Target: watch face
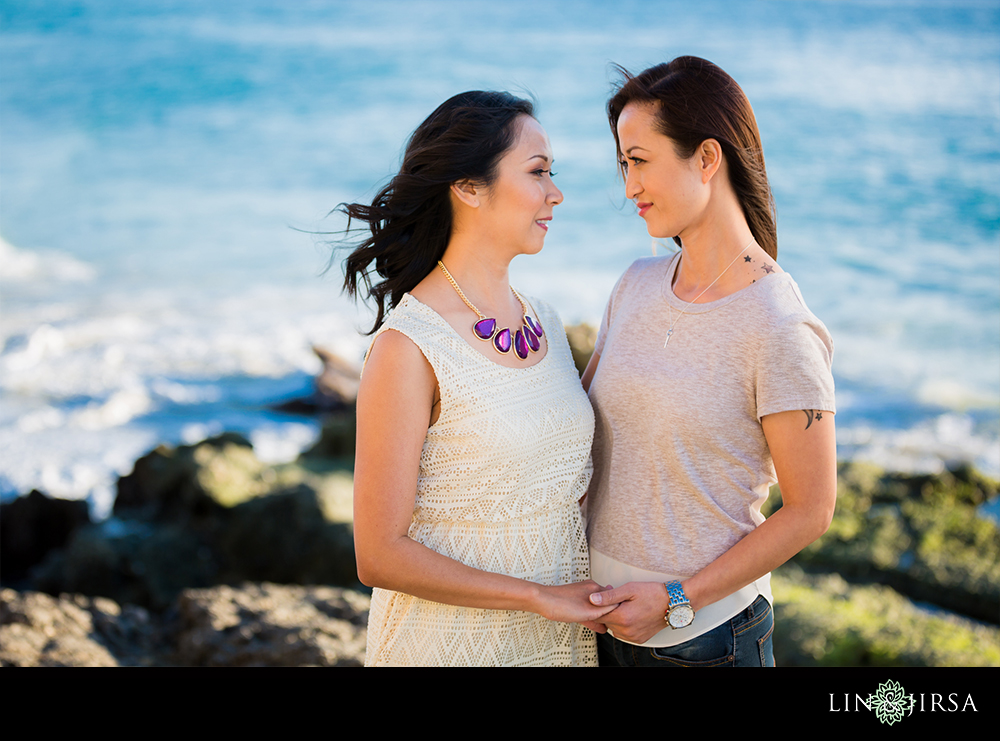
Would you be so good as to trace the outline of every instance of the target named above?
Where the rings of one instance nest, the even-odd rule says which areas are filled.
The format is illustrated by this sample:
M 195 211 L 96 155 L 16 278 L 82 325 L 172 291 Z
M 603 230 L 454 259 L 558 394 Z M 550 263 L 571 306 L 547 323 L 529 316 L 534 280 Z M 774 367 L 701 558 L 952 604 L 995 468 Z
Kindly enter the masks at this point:
M 693 622 L 694 616 L 694 612 L 690 605 L 679 605 L 670 611 L 668 622 L 674 628 L 680 628 L 688 626 Z

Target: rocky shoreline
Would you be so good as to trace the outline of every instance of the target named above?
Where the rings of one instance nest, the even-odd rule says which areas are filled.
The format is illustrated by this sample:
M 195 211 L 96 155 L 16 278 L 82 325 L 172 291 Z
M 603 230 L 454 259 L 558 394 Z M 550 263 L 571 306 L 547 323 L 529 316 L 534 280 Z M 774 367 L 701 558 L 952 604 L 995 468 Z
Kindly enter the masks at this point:
M 132 473 L 120 479 L 112 518 L 91 523 L 84 503 L 54 500 L 37 491 L 4 505 L 0 521 L 0 666 L 362 666 L 369 597 L 355 575 L 352 523 L 355 371 L 334 358 L 327 358 L 313 398 L 293 403 L 294 411 L 324 414 L 323 432 L 317 444 L 293 463 L 274 466 L 261 463 L 244 437 L 230 432 L 192 445 L 160 446 L 137 461 Z M 886 472 L 863 463 L 840 464 L 837 511 L 830 532 L 773 575 L 776 606 L 775 656 L 782 665 L 1000 666 L 1000 527 L 976 514 L 984 502 L 997 500 L 999 484 L 967 468 L 920 476 Z M 568 328 L 578 366 L 584 366 L 594 345 L 592 328 Z M 780 491 L 774 490 L 765 514 L 780 508 Z
M 363 666 L 369 596 L 352 590 L 321 586 L 310 587 L 264 583 L 184 590 L 170 609 L 158 614 L 133 605 L 122 606 L 107 598 L 65 594 L 55 597 L 39 592 L 0 591 L 0 666 Z

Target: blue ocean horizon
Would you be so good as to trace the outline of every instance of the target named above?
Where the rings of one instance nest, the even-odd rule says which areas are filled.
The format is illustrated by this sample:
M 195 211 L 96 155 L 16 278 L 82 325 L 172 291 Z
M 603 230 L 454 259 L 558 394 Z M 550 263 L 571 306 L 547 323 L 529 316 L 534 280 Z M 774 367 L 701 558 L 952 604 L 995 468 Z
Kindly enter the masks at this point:
M 564 194 L 541 255 L 516 259 L 511 277 L 518 290 L 553 303 L 567 323 L 598 322 L 613 284 L 633 260 L 651 253 L 651 241 L 621 188 L 604 107 L 619 64 L 633 71 L 684 54 L 703 55 L 738 79 L 756 110 L 778 212 L 779 260 L 834 336 L 839 455 L 896 469 L 932 471 L 962 461 L 1000 477 L 1000 1 L 866 2 L 827 0 L 728 2 L 541 2 L 346 1 L 309 3 L 55 0 L 30 4 L 0 0 L 0 495 L 10 498 L 36 487 L 58 496 L 88 498 L 98 516 L 110 510 L 116 478 L 156 443 L 192 442 L 225 429 L 244 431 L 267 460 L 291 459 L 316 437 L 317 422 L 271 412 L 268 404 L 306 392 L 320 365 L 310 347 L 318 344 L 359 363 L 372 315 L 340 295 L 339 256 L 330 271 L 330 241 L 345 224 L 330 209 L 369 197 L 395 172 L 408 133 L 445 98 L 467 89 L 504 89 L 534 98 L 555 152 L 557 181 Z

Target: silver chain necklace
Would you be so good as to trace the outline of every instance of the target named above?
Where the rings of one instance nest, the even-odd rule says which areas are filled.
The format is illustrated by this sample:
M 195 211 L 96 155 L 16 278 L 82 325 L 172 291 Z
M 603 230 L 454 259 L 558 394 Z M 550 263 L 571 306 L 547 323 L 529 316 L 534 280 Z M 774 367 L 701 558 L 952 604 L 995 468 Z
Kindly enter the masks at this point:
M 689 306 L 694 305 L 728 270 L 746 251 L 756 241 L 752 239 L 721 273 L 693 300 L 689 302 L 685 302 Z M 678 310 L 679 314 L 668 330 L 663 347 L 665 348 L 674 332 L 674 328 L 681 317 L 686 316 L 689 312 Z M 669 289 L 672 291 L 672 287 Z

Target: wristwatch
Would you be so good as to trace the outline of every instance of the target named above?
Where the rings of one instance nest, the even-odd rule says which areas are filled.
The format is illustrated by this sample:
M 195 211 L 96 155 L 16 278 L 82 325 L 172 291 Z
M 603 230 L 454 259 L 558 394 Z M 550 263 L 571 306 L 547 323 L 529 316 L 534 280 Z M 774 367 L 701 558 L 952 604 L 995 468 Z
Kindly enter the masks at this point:
M 679 581 L 672 581 L 664 584 L 668 592 L 669 604 L 664 620 L 671 628 L 676 629 L 687 627 L 694 621 L 695 613 L 690 604 Z

